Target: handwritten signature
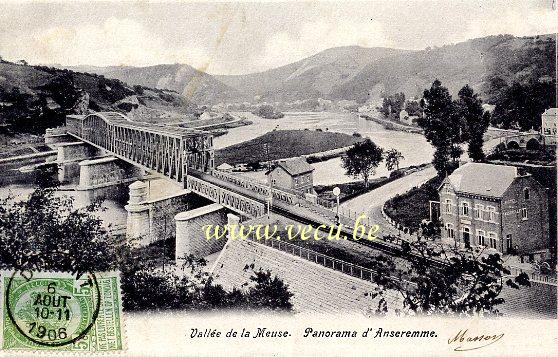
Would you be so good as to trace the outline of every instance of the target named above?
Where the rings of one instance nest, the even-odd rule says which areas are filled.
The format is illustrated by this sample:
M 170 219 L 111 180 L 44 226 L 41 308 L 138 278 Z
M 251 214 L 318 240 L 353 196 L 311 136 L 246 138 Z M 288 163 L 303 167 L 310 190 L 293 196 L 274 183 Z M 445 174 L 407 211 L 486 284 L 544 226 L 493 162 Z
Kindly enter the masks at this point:
M 504 333 L 498 334 L 483 334 L 474 336 L 468 332 L 467 328 L 466 330 L 460 330 L 454 338 L 448 339 L 448 345 L 458 345 L 454 349 L 454 351 L 467 351 L 479 349 L 493 344 L 501 339 L 504 335 Z

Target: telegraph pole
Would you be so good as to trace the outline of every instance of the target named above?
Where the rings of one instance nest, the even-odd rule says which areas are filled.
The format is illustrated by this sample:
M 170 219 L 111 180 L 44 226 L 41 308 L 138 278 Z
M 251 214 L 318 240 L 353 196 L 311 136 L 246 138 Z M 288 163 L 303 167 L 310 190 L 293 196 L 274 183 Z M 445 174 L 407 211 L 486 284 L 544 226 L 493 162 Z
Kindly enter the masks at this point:
M 267 199 L 267 215 L 268 221 L 270 218 L 270 213 L 272 202 L 273 194 L 272 189 L 273 191 L 271 172 L 271 164 L 269 152 L 269 145 L 268 143 L 264 143 L 264 147 L 266 155 L 267 165 L 268 174 L 269 186 L 269 195 Z

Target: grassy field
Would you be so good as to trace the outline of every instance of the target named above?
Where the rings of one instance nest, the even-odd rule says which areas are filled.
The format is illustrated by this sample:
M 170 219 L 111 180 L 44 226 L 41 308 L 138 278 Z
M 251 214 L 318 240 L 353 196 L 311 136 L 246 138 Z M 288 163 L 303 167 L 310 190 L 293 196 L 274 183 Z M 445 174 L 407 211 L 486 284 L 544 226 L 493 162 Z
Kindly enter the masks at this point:
M 305 130 L 276 130 L 265 134 L 252 140 L 241 143 L 219 150 L 215 154 L 215 159 L 216 165 L 226 162 L 229 164 L 260 162 L 270 160 L 275 160 L 326 151 L 343 147 L 349 146 L 364 139 L 341 133 Z M 269 158 L 267 155 L 265 144 L 268 144 Z
M 414 230 L 418 229 L 420 222 L 424 219 L 429 217 L 429 200 L 438 201 L 439 198 L 437 190 L 444 178 L 437 177 L 431 179 L 421 186 L 413 189 L 402 195 L 398 195 L 386 202 L 385 209 L 386 214 L 397 222 Z
M 334 187 L 339 187 L 341 192 L 339 196 L 341 203 L 349 199 L 360 195 L 375 189 L 391 181 L 390 178 L 380 178 L 370 179 L 368 188 L 365 187 L 364 181 L 358 181 L 354 182 L 344 183 L 329 185 L 317 185 L 313 187 L 320 198 L 333 202 L 335 202 L 336 199 L 332 192 Z

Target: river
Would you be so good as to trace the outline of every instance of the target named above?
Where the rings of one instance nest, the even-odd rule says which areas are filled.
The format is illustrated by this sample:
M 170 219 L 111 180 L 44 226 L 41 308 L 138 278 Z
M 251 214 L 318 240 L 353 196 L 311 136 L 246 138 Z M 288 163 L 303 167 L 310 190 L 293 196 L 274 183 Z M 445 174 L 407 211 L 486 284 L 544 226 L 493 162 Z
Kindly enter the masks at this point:
M 426 141 L 422 135 L 398 131 L 385 130 L 380 124 L 360 118 L 355 114 L 318 112 L 320 113 L 286 113 L 284 118 L 272 120 L 259 118 L 247 113 L 241 113 L 254 124 L 230 129 L 228 133 L 214 139 L 214 144 L 217 149 L 250 140 L 274 129 L 319 129 L 340 132 L 351 135 L 356 132 L 371 138 L 374 142 L 385 149 L 396 148 L 405 156 L 402 167 L 424 163 L 431 160 L 433 149 Z M 355 179 L 345 174 L 338 157 L 327 161 L 313 164 L 315 168 L 314 177 L 314 184 L 330 184 L 354 181 Z M 125 203 L 113 200 L 104 200 L 103 205 L 103 210 L 98 213 L 101 219 L 107 224 L 121 225 L 126 223 L 126 217 L 127 213 L 123 207 Z M 22 199 L 32 191 L 32 185 L 26 183 L 8 185 L 0 188 L 0 198 L 11 196 L 16 199 Z M 150 182 L 151 199 L 159 197 L 165 193 L 173 194 L 181 188 L 169 185 L 167 180 L 154 180 Z M 79 191 L 73 191 L 71 187 L 63 186 L 63 190 L 56 195 L 66 195 L 74 198 L 75 207 L 83 207 L 89 203 Z M 247 173 L 248 175 L 261 180 L 265 179 L 264 172 Z M 376 177 L 387 175 L 387 171 L 382 164 L 377 170 Z
M 401 167 L 423 164 L 431 161 L 434 149 L 421 134 L 411 133 L 386 129 L 378 123 L 361 118 L 356 113 L 306 112 L 290 112 L 280 119 L 262 119 L 249 114 L 244 114 L 249 120 L 253 121 L 253 125 L 234 128 L 229 130 L 228 134 L 214 139 L 215 148 L 218 149 L 249 140 L 253 139 L 274 129 L 282 130 L 295 129 L 308 129 L 312 130 L 319 129 L 340 132 L 351 135 L 356 132 L 364 137 L 368 137 L 383 149 L 395 148 L 399 150 L 405 158 L 401 163 Z M 321 185 L 350 182 L 359 180 L 345 174 L 345 170 L 341 167 L 341 158 L 335 158 L 327 161 L 311 164 L 315 167 L 314 176 L 314 184 Z M 381 163 L 373 177 L 387 176 L 389 172 Z M 264 172 L 252 172 L 247 175 L 260 180 L 265 180 Z

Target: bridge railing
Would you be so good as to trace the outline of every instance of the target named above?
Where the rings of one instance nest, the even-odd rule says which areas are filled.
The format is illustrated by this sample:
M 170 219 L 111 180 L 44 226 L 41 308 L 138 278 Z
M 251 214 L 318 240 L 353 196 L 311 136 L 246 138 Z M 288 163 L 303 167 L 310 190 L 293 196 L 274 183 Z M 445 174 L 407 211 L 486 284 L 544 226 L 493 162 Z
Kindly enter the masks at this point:
M 251 179 L 247 177 L 224 172 L 215 169 L 212 174 L 215 177 L 220 179 L 250 190 L 268 198 L 270 188 L 269 186 L 259 181 Z M 292 204 L 297 204 L 301 199 L 305 199 L 304 194 L 298 191 L 281 188 L 282 189 L 275 188 L 271 188 L 273 194 L 273 198 Z
M 374 277 L 379 276 L 379 272 L 373 269 L 363 267 L 359 265 L 334 258 L 307 248 L 304 248 L 298 245 L 274 239 L 265 239 L 261 240 L 255 239 L 251 239 L 251 240 L 298 257 L 351 276 L 364 280 L 374 282 Z M 413 287 L 415 284 L 408 281 L 404 282 Z M 387 278 L 391 280 L 398 280 L 398 278 L 392 277 Z
M 510 270 L 510 274 L 514 276 L 518 276 L 519 274 L 524 272 L 529 276 L 529 280 L 533 282 L 541 283 L 546 284 L 557 286 L 558 284 L 556 276 L 544 275 L 539 274 L 535 272 L 529 271 L 525 271 L 519 268 L 514 267 L 509 265 L 508 269 Z
M 195 177 L 188 175 L 186 181 L 186 187 L 200 195 L 235 211 L 239 211 L 248 216 L 255 218 L 263 216 L 266 212 L 265 205 L 261 203 L 217 186 Z
M 264 196 L 269 196 L 269 187 L 258 181 L 232 174 L 217 170 L 214 170 L 212 175 L 222 180 L 232 183 L 250 190 Z
M 271 247 L 299 257 L 331 269 L 336 270 L 341 272 L 364 280 L 373 281 L 373 278 L 379 273 L 371 269 L 365 268 L 355 264 L 343 261 L 309 249 L 301 247 L 295 244 L 276 240 L 277 239 L 259 240 L 254 239 L 252 240 Z

